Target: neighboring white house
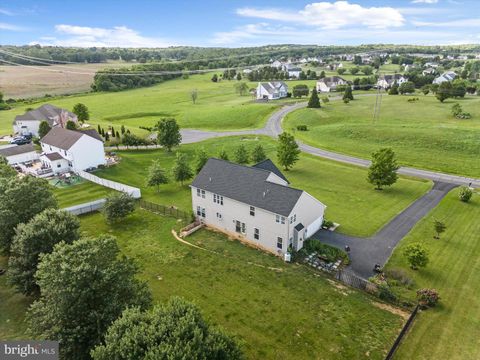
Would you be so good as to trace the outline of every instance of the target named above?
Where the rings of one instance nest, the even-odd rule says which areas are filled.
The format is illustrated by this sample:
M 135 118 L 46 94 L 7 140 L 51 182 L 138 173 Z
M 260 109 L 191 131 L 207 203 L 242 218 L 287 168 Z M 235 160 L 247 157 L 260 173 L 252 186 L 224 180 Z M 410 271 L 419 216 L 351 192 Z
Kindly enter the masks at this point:
M 34 136 L 38 136 L 38 132 L 39 126 L 42 121 L 47 121 L 51 128 L 58 127 L 65 127 L 68 120 L 77 123 L 78 121 L 77 115 L 67 110 L 59 108 L 49 104 L 45 104 L 36 109 L 28 111 L 25 114 L 16 116 L 13 122 L 13 127 L 14 133 L 22 134 L 23 135 L 30 134 Z
M 382 75 L 378 80 L 376 85 L 380 88 L 386 89 L 391 87 L 395 82 L 399 85 L 400 85 L 405 82 L 408 81 L 403 75 L 399 74 L 394 74 L 390 75 Z
M 343 85 L 347 85 L 347 81 L 341 77 L 337 76 L 333 76 L 331 77 L 327 77 L 323 78 L 318 81 L 317 80 L 316 87 L 318 92 L 326 92 L 335 91 L 337 87 Z
M 0 156 L 5 157 L 9 164 L 12 165 L 37 160 L 39 157 L 39 155 L 32 144 L 27 144 L 23 145 L 14 145 L 6 147 L 0 149 Z
M 227 161 L 210 158 L 191 184 L 192 196 L 192 206 L 197 219 L 214 228 L 268 251 L 278 255 L 283 255 L 288 252 L 289 245 L 294 250 L 302 249 L 304 240 L 315 234 L 321 227 L 326 206 L 305 191 L 289 187 L 286 179 L 269 159 L 251 167 L 235 164 Z
M 271 63 L 271 67 L 278 68 L 282 68 L 283 64 L 281 61 L 277 60 L 276 60 Z
M 297 78 L 297 80 L 300 76 L 301 71 L 302 73 L 302 69 L 298 67 L 292 67 L 288 69 L 288 74 L 289 78 Z
M 433 75 L 437 73 L 436 69 L 432 68 L 428 68 L 422 71 L 422 73 L 423 76 L 429 75 Z
M 439 64 L 435 62 L 426 62 L 424 65 L 425 68 L 435 68 L 435 69 L 439 67 Z
M 440 83 L 452 81 L 457 77 L 456 73 L 452 71 L 447 71 L 449 72 L 446 72 L 437 77 L 433 80 L 433 84 L 442 84 Z
M 42 152 L 40 159 L 44 166 L 51 169 L 55 174 L 70 171 L 79 172 L 94 167 L 105 164 L 105 156 L 103 142 L 99 134 L 95 130 L 77 131 L 70 130 L 59 127 L 54 127 L 40 141 Z
M 288 87 L 285 82 L 281 81 L 275 81 L 273 82 L 261 83 L 259 82 L 257 87 L 256 94 L 256 99 L 267 99 L 271 100 L 276 99 L 287 97 Z

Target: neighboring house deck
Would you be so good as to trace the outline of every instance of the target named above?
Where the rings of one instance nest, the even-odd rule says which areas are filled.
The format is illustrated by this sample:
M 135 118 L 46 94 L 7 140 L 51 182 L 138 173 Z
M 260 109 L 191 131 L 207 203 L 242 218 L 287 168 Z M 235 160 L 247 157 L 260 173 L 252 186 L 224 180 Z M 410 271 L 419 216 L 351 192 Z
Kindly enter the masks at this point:
M 45 104 L 36 109 L 28 111 L 24 114 L 16 116 L 13 122 L 13 127 L 14 133 L 23 134 L 30 134 L 34 136 L 38 136 L 38 130 L 41 122 L 46 121 L 51 128 L 58 127 L 65 127 L 68 120 L 69 121 L 78 122 L 77 116 L 73 113 L 67 110 L 56 107 L 50 104 Z
M 266 99 L 271 100 L 283 98 L 287 97 L 288 87 L 285 82 L 281 81 L 274 81 L 272 82 L 268 82 L 260 83 L 259 81 L 256 91 L 256 98 L 260 100 L 261 99 Z
M 305 191 L 289 187 L 286 178 L 270 160 L 265 161 L 251 167 L 235 164 L 227 161 L 211 158 L 206 163 L 191 185 L 192 193 L 192 206 L 197 219 L 212 227 L 277 255 L 283 255 L 291 250 L 298 250 L 302 248 L 304 240 L 316 233 L 321 227 L 326 206 Z
M 339 85 L 340 86 L 347 85 L 347 81 L 341 77 L 339 76 L 333 76 L 331 77 L 327 77 L 323 78 L 318 81 L 317 82 L 316 87 L 318 92 L 328 92 L 335 91 Z

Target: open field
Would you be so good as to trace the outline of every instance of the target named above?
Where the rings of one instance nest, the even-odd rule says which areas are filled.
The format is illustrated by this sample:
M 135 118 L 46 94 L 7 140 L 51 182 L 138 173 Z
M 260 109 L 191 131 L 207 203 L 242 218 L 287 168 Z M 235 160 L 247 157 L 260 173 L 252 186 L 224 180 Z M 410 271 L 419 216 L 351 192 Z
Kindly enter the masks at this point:
M 359 236 L 370 236 L 393 217 L 432 187 L 430 182 L 403 178 L 391 188 L 376 192 L 366 180 L 367 173 L 365 169 L 325 160 L 302 153 L 300 160 L 291 171 L 285 173 L 292 186 L 305 190 L 327 205 L 327 218 L 339 223 L 341 232 Z M 96 172 L 98 176 L 117 181 L 141 188 L 143 199 L 166 205 L 173 205 L 185 210 L 191 210 L 191 199 L 190 190 L 187 184 L 182 187 L 176 183 L 162 185 L 158 194 L 155 189 L 145 187 L 147 169 L 153 159 L 158 159 L 166 171 L 171 170 L 175 157 L 175 152 L 169 153 L 162 150 L 151 150 L 147 151 L 129 151 L 117 152 L 122 159 L 119 165 Z M 233 160 L 234 149 L 242 143 L 251 150 L 260 140 L 271 160 L 276 161 L 276 142 L 268 137 L 251 137 L 231 137 L 208 140 L 198 144 L 182 145 L 179 150 L 186 153 L 193 165 L 196 149 L 203 147 L 209 156 L 217 157 L 221 150 L 225 149 Z
M 23 66 L 0 66 L 0 89 L 4 94 L 5 99 L 10 98 L 21 98 L 40 97 L 46 94 L 54 95 L 69 94 L 90 91 L 94 75 L 96 71 L 106 68 L 129 67 L 135 63 L 115 62 L 107 62 L 109 63 L 85 64 L 77 64 L 29 67 Z
M 0 112 L 0 134 L 10 134 L 12 130 L 11 123 L 16 115 L 24 113 L 27 108 L 34 108 L 46 103 L 71 110 L 75 104 L 81 102 L 88 106 L 90 113 L 90 119 L 89 123 L 95 126 L 99 124 L 105 127 L 112 125 L 118 129 L 123 125 L 135 132 L 141 134 L 147 133 L 138 126 L 152 126 L 160 119 L 164 117 L 175 117 L 181 126 L 185 128 L 194 128 L 210 130 L 236 130 L 262 127 L 270 113 L 284 102 L 255 103 L 250 95 L 241 96 L 236 93 L 234 87 L 235 81 L 224 81 L 216 83 L 211 81 L 212 74 L 192 75 L 187 79 L 175 79 L 150 87 L 119 92 L 101 93 L 92 93 L 65 97 L 57 99 L 48 99 L 31 104 L 19 105 L 11 110 Z M 307 84 L 313 87 L 315 80 L 308 81 L 288 81 L 289 86 L 293 87 L 297 83 Z M 198 97 L 196 104 L 192 102 L 190 95 L 193 89 L 197 89 Z M 248 83 L 249 88 L 256 87 L 257 83 Z
M 320 109 L 302 109 L 288 115 L 283 127 L 290 131 L 300 124 L 306 124 L 310 130 L 306 132 L 296 132 L 297 137 L 308 144 L 330 150 L 370 159 L 371 153 L 381 147 L 392 147 L 396 153 L 400 164 L 468 176 L 480 177 L 480 97 L 470 96 L 460 100 L 448 99 L 442 104 L 432 96 L 417 95 L 420 101 L 408 104 L 407 99 L 412 96 L 383 96 L 380 117 L 376 124 L 372 124 L 375 96 L 358 97 L 347 105 L 342 102 L 332 102 Z M 451 114 L 451 107 L 456 102 L 460 103 L 465 111 L 472 113 L 472 120 L 456 120 Z
M 435 359 L 444 359 L 455 360 L 480 358 L 480 349 L 478 345 L 480 326 L 480 304 L 478 300 L 478 294 L 480 290 L 480 225 L 480 194 L 475 195 L 470 203 L 464 203 L 458 200 L 458 189 L 452 191 L 429 216 L 419 223 L 400 244 L 393 254 L 388 264 L 388 268 L 403 268 L 415 282 L 415 289 L 404 293 L 414 298 L 414 290 L 426 287 L 438 289 L 441 298 L 439 306 L 421 313 L 415 322 L 413 327 L 399 349 L 395 359 L 416 359 L 420 360 Z M 413 242 L 423 242 L 430 250 L 430 261 L 426 268 L 416 271 L 410 270 L 402 254 L 404 246 Z M 433 239 L 433 219 L 439 219 L 445 222 L 447 229 L 440 240 Z

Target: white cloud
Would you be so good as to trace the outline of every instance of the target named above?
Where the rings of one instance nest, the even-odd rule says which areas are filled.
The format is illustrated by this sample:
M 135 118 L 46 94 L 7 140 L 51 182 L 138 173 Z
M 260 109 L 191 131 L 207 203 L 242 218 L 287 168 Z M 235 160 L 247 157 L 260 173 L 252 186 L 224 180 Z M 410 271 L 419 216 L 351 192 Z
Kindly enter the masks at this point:
M 163 39 L 142 36 L 139 32 L 124 26 L 118 26 L 111 28 L 102 28 L 61 24 L 54 27 L 59 36 L 55 37 L 48 37 L 48 43 L 43 41 L 31 42 L 36 44 L 64 46 L 81 47 L 162 47 L 171 46 L 172 44 Z M 40 40 L 47 40 L 45 37 Z
M 434 4 L 438 3 L 438 0 L 414 0 L 410 2 L 415 3 L 419 3 L 430 4 Z
M 0 22 L 0 30 L 17 31 L 25 31 L 28 29 L 24 27 L 11 24 Z
M 0 14 L 9 16 L 13 16 L 14 15 L 13 12 L 10 11 L 6 9 L 2 8 L 0 8 Z
M 366 7 L 356 4 L 352 4 L 347 1 L 337 1 L 333 3 L 327 2 L 320 2 L 308 4 L 302 10 L 296 11 L 277 9 L 267 9 L 243 8 L 237 9 L 237 13 L 241 16 L 298 23 L 309 26 L 319 27 L 325 29 L 337 29 L 350 26 L 361 26 L 371 28 L 382 28 L 399 27 L 403 25 L 405 20 L 401 12 L 397 9 L 390 7 Z

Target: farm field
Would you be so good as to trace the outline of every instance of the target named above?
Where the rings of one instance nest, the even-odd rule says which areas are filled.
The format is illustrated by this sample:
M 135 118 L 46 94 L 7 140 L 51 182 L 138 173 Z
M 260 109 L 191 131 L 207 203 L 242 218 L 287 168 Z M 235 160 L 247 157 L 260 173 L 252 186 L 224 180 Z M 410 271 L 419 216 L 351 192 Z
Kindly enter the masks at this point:
M 420 360 L 435 359 L 448 359 L 455 360 L 480 358 L 480 349 L 478 345 L 478 337 L 480 326 L 480 306 L 478 300 L 478 294 L 480 290 L 480 260 L 478 255 L 480 251 L 480 194 L 475 194 L 470 203 L 464 203 L 458 200 L 458 189 L 450 192 L 444 200 L 403 239 L 389 261 L 388 268 L 403 268 L 415 282 L 414 289 L 427 287 L 438 289 L 441 299 L 436 308 L 421 312 L 401 346 L 395 358 L 401 360 L 416 359 Z M 410 270 L 402 254 L 404 247 L 411 242 L 423 242 L 430 252 L 430 261 L 426 267 L 417 271 Z M 445 222 L 447 228 L 439 240 L 433 239 L 433 219 L 439 219 Z M 415 297 L 414 291 L 406 292 L 412 297 Z
M 339 231 L 358 236 L 368 236 L 373 234 L 393 217 L 400 212 L 416 199 L 428 191 L 431 186 L 431 182 L 402 178 L 392 188 L 377 192 L 366 180 L 367 173 L 365 169 L 325 160 L 308 155 L 303 153 L 292 171 L 284 172 L 293 187 L 304 189 L 327 205 L 327 218 L 341 224 Z M 192 210 L 190 190 L 186 183 L 182 188 L 177 182 L 160 186 L 160 192 L 145 186 L 147 169 L 153 159 L 158 159 L 166 171 L 171 170 L 175 157 L 175 152 L 169 153 L 162 150 L 151 150 L 147 151 L 125 151 L 117 152 L 123 160 L 116 166 L 96 172 L 98 176 L 142 188 L 142 197 L 147 200 L 165 205 L 172 205 L 188 211 Z M 208 155 L 215 157 L 224 148 L 233 161 L 234 149 L 242 143 L 251 150 L 260 140 L 271 160 L 276 161 L 276 144 L 273 139 L 266 137 L 251 137 L 233 137 L 213 139 L 200 143 L 180 146 L 180 151 L 185 152 L 193 166 L 197 149 L 204 148 Z
M 93 64 L 81 64 L 65 65 L 43 66 L 30 67 L 22 66 L 0 66 L 0 89 L 4 94 L 4 98 L 23 98 L 40 97 L 46 94 L 55 95 L 69 94 L 90 91 L 90 86 L 96 71 L 106 68 L 128 67 L 136 63 L 116 62 L 112 62 Z
M 461 175 L 479 177 L 480 169 L 480 97 L 470 96 L 460 100 L 448 99 L 442 104 L 434 97 L 421 94 L 417 102 L 410 103 L 406 101 L 410 96 L 383 96 L 380 115 L 377 122 L 373 125 L 374 96 L 358 97 L 347 105 L 340 101 L 329 103 L 321 109 L 302 109 L 289 114 L 284 122 L 284 129 L 293 132 L 297 125 L 307 125 L 310 130 L 306 132 L 296 132 L 296 137 L 311 145 L 330 150 L 370 159 L 371 153 L 381 147 L 392 147 L 396 153 L 400 164 Z M 472 119 L 466 120 L 455 119 L 451 114 L 452 104 L 459 102 L 464 110 L 472 114 Z
M 149 282 L 155 301 L 161 302 L 176 294 L 196 303 L 210 322 L 218 324 L 242 342 L 247 358 L 256 359 L 326 358 L 330 359 L 361 358 L 368 352 L 370 359 L 383 359 L 405 319 L 381 308 L 367 295 L 338 285 L 334 285 L 322 276 L 317 276 L 303 266 L 286 264 L 277 258 L 247 247 L 235 241 L 230 241 L 222 235 L 203 230 L 186 239 L 191 242 L 218 253 L 211 253 L 190 247 L 175 240 L 169 230 L 179 226 L 175 219 L 165 218 L 139 209 L 135 214 L 115 226 L 108 226 L 100 214 L 82 217 L 82 229 L 85 235 L 96 235 L 105 231 L 116 236 L 124 253 L 136 259 L 142 266 L 142 277 Z
M 255 103 L 250 95 L 241 96 L 236 93 L 234 87 L 235 81 L 224 81 L 216 83 L 211 81 L 212 73 L 199 75 L 194 75 L 186 79 L 180 79 L 170 80 L 154 86 L 118 92 L 100 93 L 91 93 L 64 97 L 56 99 L 46 99 L 30 104 L 19 105 L 11 110 L 0 112 L 0 134 L 10 134 L 12 130 L 12 121 L 16 115 L 24 113 L 26 108 L 35 108 L 46 103 L 71 110 L 76 103 L 84 103 L 90 110 L 90 123 L 95 127 L 99 124 L 104 127 L 113 126 L 119 129 L 121 125 L 138 134 L 147 134 L 146 130 L 141 130 L 139 126 L 150 127 L 163 117 L 175 117 L 179 123 L 181 127 L 211 130 L 235 130 L 257 128 L 262 127 L 268 117 L 282 102 Z M 313 87 L 315 80 L 308 81 L 288 81 L 289 86 L 293 86 L 297 83 L 307 84 Z M 193 89 L 197 89 L 198 97 L 195 105 L 191 99 L 190 94 Z M 250 88 L 256 87 L 257 83 L 248 83 Z

